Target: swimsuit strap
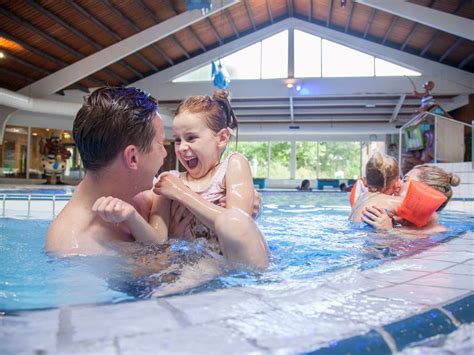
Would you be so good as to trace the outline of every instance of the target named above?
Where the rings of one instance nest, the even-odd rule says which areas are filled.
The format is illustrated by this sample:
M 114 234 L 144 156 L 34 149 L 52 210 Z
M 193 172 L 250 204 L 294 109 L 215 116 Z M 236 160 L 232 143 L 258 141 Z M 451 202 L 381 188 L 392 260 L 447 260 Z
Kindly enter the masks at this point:
M 227 170 L 228 162 L 231 156 L 232 156 L 239 153 L 232 153 L 227 156 L 227 157 L 220 165 L 212 180 L 210 185 L 209 186 L 206 190 L 206 192 L 213 192 L 217 191 L 221 188 L 223 187 L 223 180 L 225 176 Z

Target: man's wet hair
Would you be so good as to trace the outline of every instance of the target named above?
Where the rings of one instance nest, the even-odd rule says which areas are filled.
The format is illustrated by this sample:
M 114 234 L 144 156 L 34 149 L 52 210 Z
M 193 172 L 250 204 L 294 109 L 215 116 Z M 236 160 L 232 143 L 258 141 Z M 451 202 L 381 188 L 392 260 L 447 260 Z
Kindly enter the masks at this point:
M 155 135 L 155 130 L 152 124 L 152 120 L 157 113 L 158 103 L 151 95 L 139 89 L 131 87 L 104 87 L 96 90 L 86 98 L 74 121 L 73 128 L 73 136 L 80 153 L 83 164 L 86 170 L 97 171 L 106 166 L 128 145 L 136 145 L 140 151 L 149 152 Z

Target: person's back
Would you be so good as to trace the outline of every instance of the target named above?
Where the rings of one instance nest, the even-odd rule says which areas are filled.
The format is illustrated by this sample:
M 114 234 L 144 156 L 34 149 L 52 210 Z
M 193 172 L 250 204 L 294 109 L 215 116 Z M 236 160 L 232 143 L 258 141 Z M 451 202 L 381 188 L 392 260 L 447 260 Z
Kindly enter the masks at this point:
M 62 255 L 86 255 L 113 252 L 115 242 L 129 242 L 139 240 L 141 233 L 134 233 L 127 224 L 118 219 L 122 214 L 133 213 L 135 218 L 148 219 L 143 192 L 151 189 L 154 175 L 162 165 L 166 152 L 162 144 L 164 137 L 164 127 L 156 111 L 157 107 L 156 100 L 140 90 L 132 88 L 100 88 L 90 95 L 78 113 L 74 122 L 73 135 L 87 173 L 78 186 L 71 199 L 52 223 L 48 231 L 45 247 L 47 251 Z M 115 203 L 113 210 L 106 209 Z
M 353 207 L 349 219 L 356 223 L 360 222 L 365 208 L 371 206 L 376 206 L 382 209 L 390 210 L 395 209 L 403 200 L 397 196 L 391 196 L 400 188 L 399 169 L 398 163 L 393 157 L 377 152 L 372 155 L 367 163 L 366 168 L 366 183 L 368 191 L 359 196 Z

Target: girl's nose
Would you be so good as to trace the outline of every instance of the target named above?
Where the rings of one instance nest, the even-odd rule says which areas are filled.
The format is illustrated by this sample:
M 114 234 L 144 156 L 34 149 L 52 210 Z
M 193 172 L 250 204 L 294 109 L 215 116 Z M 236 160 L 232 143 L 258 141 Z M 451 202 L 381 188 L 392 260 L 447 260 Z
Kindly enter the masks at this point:
M 187 144 L 185 144 L 181 143 L 179 146 L 179 151 L 183 152 L 188 150 L 189 148 Z

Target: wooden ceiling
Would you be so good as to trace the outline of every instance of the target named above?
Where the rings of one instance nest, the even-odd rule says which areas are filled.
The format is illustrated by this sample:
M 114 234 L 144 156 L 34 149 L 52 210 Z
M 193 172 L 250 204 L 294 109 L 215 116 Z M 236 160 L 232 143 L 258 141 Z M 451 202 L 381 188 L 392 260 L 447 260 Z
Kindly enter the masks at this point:
M 474 72 L 474 42 L 349 0 L 344 8 L 339 0 L 242 0 L 237 4 L 192 25 L 110 65 L 64 89 L 79 89 L 85 91 L 89 88 L 106 85 L 127 85 L 228 42 L 287 18 L 294 17 L 441 63 L 470 72 Z M 0 0 L 0 49 L 4 54 L 4 58 L 0 59 L 0 87 L 16 91 L 28 85 L 122 40 L 185 11 L 185 4 L 183 0 Z M 416 4 L 470 19 L 474 19 L 474 2 L 470 0 L 413 0 Z

